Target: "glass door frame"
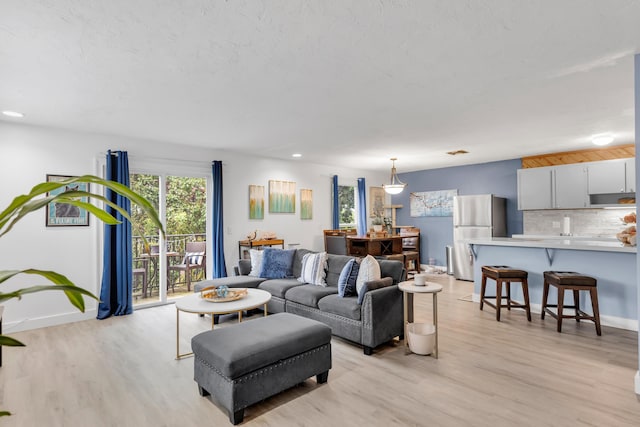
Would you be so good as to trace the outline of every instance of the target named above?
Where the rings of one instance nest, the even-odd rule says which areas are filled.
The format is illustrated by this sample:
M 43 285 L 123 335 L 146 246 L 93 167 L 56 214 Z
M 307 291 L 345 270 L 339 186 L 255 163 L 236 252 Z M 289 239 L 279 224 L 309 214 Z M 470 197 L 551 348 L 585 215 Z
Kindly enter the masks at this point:
M 129 174 L 142 174 L 158 176 L 159 180 L 158 209 L 159 219 L 166 228 L 166 181 L 168 176 L 202 178 L 206 179 L 206 227 L 205 233 L 207 242 L 212 242 L 212 211 L 211 206 L 213 198 L 213 183 L 211 163 L 199 161 L 185 161 L 164 159 L 142 158 L 129 155 Z M 134 310 L 169 304 L 175 301 L 167 299 L 167 270 L 166 266 L 167 260 L 166 239 L 160 234 L 158 238 L 159 248 L 158 271 L 159 283 L 159 300 L 135 305 Z M 212 257 L 206 256 L 206 270 L 208 279 L 213 266 Z M 99 239 L 99 253 L 102 258 L 104 243 L 104 237 L 103 232 Z M 104 156 L 100 162 L 103 175 L 106 167 Z M 99 273 L 100 280 L 102 275 Z

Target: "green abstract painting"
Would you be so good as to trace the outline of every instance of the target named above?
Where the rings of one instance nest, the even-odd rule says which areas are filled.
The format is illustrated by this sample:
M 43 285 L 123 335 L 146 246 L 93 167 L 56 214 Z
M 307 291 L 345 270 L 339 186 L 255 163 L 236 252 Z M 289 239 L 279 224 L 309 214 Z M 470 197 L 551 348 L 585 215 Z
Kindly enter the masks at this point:
M 271 180 L 269 182 L 269 213 L 295 213 L 295 188 L 296 184 L 295 182 Z
M 249 185 L 249 219 L 264 219 L 264 186 L 258 185 Z
M 303 220 L 309 220 L 313 218 L 312 189 L 302 189 L 300 190 L 301 218 Z

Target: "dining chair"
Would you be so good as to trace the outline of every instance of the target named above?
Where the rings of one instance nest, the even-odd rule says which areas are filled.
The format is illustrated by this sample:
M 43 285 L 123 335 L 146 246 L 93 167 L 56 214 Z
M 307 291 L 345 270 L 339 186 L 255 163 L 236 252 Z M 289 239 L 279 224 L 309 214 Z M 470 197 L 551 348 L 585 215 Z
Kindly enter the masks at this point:
M 347 255 L 347 248 L 346 235 L 355 235 L 356 233 L 355 229 L 338 229 L 334 230 L 323 230 L 324 236 L 325 250 L 327 253 L 339 255 Z
M 168 267 L 169 284 L 174 293 L 176 281 L 171 280 L 170 271 L 177 271 L 179 276 L 184 272 L 185 276 L 185 281 L 187 286 L 187 290 L 190 291 L 192 275 L 193 271 L 201 270 L 204 278 L 206 275 L 206 242 L 203 241 L 199 242 L 187 242 L 185 245 L 185 254 L 180 264 L 170 265 Z
M 420 229 L 415 227 L 406 229 L 402 228 L 399 235 L 403 236 L 402 243 L 402 249 L 405 260 L 405 267 L 409 275 L 412 275 L 421 271 L 420 264 Z
M 148 263 L 149 259 L 145 257 L 142 257 L 133 259 L 133 293 L 135 297 L 139 291 L 143 298 L 147 298 L 148 274 Z M 142 281 L 139 287 L 138 284 L 137 278 L 140 278 Z

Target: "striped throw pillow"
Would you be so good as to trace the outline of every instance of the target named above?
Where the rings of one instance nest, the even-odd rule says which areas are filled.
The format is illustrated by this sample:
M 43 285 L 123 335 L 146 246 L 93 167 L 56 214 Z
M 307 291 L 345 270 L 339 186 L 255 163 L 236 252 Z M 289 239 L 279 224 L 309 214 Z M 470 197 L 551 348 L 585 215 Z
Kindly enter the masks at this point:
M 186 252 L 185 255 L 185 259 L 189 261 L 187 262 L 191 265 L 197 265 L 201 264 L 204 256 L 204 252 Z
M 320 253 L 309 253 L 304 255 L 302 259 L 301 275 L 298 279 L 299 282 L 327 287 L 326 279 L 327 261 L 328 257 L 326 252 L 322 252 Z

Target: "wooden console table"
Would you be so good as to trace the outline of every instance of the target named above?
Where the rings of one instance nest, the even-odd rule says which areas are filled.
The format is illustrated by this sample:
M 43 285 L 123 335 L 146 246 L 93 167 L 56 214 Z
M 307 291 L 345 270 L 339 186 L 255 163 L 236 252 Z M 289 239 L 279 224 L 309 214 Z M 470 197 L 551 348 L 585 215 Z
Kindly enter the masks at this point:
M 268 240 L 243 240 L 238 242 L 239 258 L 241 259 L 245 258 L 243 256 L 242 248 L 249 248 L 247 249 L 255 248 L 268 247 L 280 245 L 284 249 L 284 239 L 270 239 Z
M 369 255 L 376 256 L 380 256 L 396 254 L 402 254 L 402 236 L 395 235 L 384 237 L 350 236 L 346 236 L 347 244 L 347 254 L 351 256 L 364 256 Z

